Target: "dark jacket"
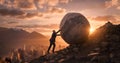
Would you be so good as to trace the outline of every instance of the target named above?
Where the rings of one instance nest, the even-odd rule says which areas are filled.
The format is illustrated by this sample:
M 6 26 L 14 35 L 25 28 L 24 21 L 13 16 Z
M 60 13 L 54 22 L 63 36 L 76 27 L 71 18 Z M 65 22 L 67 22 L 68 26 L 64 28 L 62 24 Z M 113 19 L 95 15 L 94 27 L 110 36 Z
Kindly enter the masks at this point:
M 50 42 L 54 43 L 56 38 L 57 34 L 56 32 L 53 32 L 51 38 L 50 37 Z

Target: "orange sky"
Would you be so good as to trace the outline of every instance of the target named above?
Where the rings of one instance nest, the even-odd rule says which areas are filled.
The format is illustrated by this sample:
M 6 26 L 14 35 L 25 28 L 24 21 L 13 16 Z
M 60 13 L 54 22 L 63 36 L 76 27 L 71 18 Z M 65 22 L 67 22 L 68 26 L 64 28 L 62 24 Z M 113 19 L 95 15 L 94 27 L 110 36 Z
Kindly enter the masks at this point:
M 108 21 L 111 21 L 112 23 L 119 24 L 120 22 L 120 0 L 0 0 L 0 27 L 18 28 L 27 30 L 28 31 L 33 32 L 31 31 L 36 31 L 48 36 L 50 36 L 51 32 L 53 29 L 57 30 L 59 29 L 59 25 L 64 15 L 69 12 L 75 12 L 82 13 L 89 21 L 92 29 L 95 29 L 101 26 Z

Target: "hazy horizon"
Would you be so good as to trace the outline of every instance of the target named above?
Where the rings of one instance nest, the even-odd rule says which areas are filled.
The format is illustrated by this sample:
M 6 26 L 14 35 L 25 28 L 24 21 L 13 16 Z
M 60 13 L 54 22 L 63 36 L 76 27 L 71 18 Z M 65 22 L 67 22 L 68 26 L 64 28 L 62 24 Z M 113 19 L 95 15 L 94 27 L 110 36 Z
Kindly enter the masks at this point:
M 36 31 L 43 34 L 48 36 L 51 35 L 51 31 L 54 29 L 57 30 L 59 29 L 59 25 L 61 21 L 63 16 L 67 13 L 72 12 L 82 13 L 89 21 L 91 26 L 92 31 L 93 30 L 101 26 L 108 21 L 109 21 L 116 24 L 120 24 L 120 5 L 120 1 L 118 0 L 0 0 L 0 27 L 16 28 L 20 28 L 29 31 L 29 32 Z

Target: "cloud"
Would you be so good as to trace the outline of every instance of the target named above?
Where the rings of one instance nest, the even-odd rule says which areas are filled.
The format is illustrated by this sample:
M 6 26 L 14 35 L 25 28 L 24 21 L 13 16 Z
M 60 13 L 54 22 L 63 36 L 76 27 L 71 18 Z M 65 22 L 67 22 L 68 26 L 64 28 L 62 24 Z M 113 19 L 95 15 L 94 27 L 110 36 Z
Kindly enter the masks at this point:
M 23 19 L 36 17 L 42 17 L 44 15 L 42 13 L 36 12 L 30 12 L 32 13 L 27 13 L 23 15 L 19 16 L 16 17 L 22 19 Z
M 33 2 L 33 0 L 16 0 L 17 2 L 16 1 L 17 5 L 18 8 L 27 9 L 35 9 L 36 8 Z
M 19 18 L 31 18 L 36 16 L 41 17 L 42 17 L 42 13 L 38 12 L 26 12 L 17 8 L 11 8 L 1 5 L 0 4 L 1 9 L 0 7 L 0 15 L 3 16 L 13 16 Z
M 62 3 L 67 3 L 71 0 L 59 0 L 61 4 Z
M 41 32 L 45 33 L 46 32 L 50 32 L 52 30 L 41 28 L 24 28 L 25 30 L 31 32 L 36 31 L 41 33 Z
M 48 0 L 48 5 L 53 6 L 57 5 L 59 2 L 59 0 Z
M 30 18 L 38 15 L 38 13 L 28 13 L 24 16 Z
M 48 0 L 48 5 L 53 6 L 55 6 L 59 4 L 60 3 L 65 3 L 65 4 L 69 2 L 71 0 Z
M 106 8 L 116 7 L 116 8 L 120 6 L 120 1 L 118 0 L 112 0 L 110 1 L 106 1 L 105 4 Z
M 35 12 L 37 11 L 31 12 L 27 12 L 23 10 L 21 10 L 17 8 L 11 8 L 1 5 L 0 4 L 1 9 L 0 7 L 0 15 L 3 16 L 7 16 L 11 17 L 12 16 L 13 17 L 14 15 L 14 17 L 22 19 L 36 17 L 43 17 L 44 16 L 45 18 L 44 14 L 49 13 L 59 13 L 57 14 L 65 12 L 66 10 L 62 8 L 53 7 L 49 7 L 46 11 L 42 12 Z
M 62 13 L 66 11 L 66 9 L 54 7 L 49 7 L 47 11 L 49 13 Z
M 34 3 L 37 10 L 44 8 L 44 4 L 46 3 L 46 0 L 34 0 Z
M 118 6 L 117 9 L 120 10 L 120 6 Z
M 12 22 L 6 22 L 9 24 L 18 24 L 20 22 L 16 22 L 10 21 Z
M 115 16 L 109 15 L 105 15 L 107 16 L 98 16 L 90 19 L 97 21 L 107 21 L 116 22 L 117 20 Z
M 5 15 L 10 16 L 22 15 L 26 13 L 25 12 L 19 9 L 12 8 L 12 9 L 2 5 L 0 5 L 1 9 L 0 7 L 0 15 L 7 16 Z
M 59 25 L 57 24 L 52 24 L 48 25 L 18 25 L 15 27 L 22 28 L 42 28 L 51 29 L 55 29 L 59 28 Z
M 19 18 L 31 18 L 37 16 L 37 17 L 41 17 L 45 14 L 44 13 L 48 12 L 46 13 L 61 13 L 66 11 L 66 9 L 55 7 L 60 3 L 67 3 L 70 1 L 68 0 L 0 0 L 0 15 L 3 16 L 7 16 L 12 17 L 10 16 L 14 17 L 12 16 Z
M 16 28 L 21 28 L 30 32 L 35 31 L 43 33 L 47 32 L 51 32 L 53 30 L 58 30 L 59 29 L 59 25 L 57 24 L 49 24 L 51 25 L 47 24 L 49 25 L 17 25 Z
M 6 7 L 17 8 L 26 9 L 30 9 L 35 8 L 33 1 L 35 0 L 0 0 L 0 4 L 3 5 L 8 6 Z

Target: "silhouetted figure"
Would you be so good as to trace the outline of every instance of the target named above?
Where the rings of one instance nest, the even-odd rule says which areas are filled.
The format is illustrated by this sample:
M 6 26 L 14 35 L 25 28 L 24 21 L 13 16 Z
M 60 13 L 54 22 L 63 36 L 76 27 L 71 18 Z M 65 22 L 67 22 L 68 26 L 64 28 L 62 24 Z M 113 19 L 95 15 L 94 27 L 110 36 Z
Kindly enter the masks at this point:
M 61 31 L 59 30 L 56 32 L 54 29 L 51 37 L 49 41 L 50 41 L 50 43 L 49 47 L 47 51 L 49 54 L 49 51 L 52 45 L 53 45 L 52 53 L 53 52 L 54 54 L 55 46 L 56 46 L 55 42 L 56 36 L 60 36 L 56 34 Z

